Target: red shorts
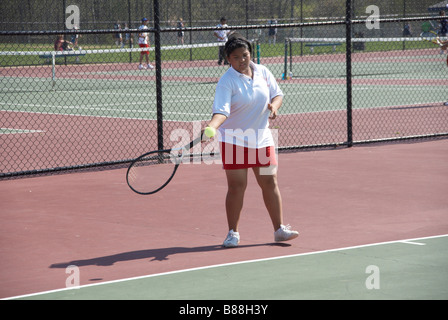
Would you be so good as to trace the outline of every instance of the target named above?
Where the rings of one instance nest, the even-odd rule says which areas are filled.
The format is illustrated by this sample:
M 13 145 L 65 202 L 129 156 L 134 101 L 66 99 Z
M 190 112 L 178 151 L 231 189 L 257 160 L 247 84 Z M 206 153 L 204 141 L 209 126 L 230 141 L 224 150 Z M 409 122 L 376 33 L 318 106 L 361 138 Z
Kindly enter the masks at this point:
M 232 144 L 221 142 L 220 144 L 221 156 L 223 165 L 223 169 L 227 170 L 236 169 L 240 169 L 256 167 L 264 167 L 272 165 L 277 165 L 277 160 L 274 146 L 267 147 L 258 149 L 250 148 L 239 146 Z
M 139 44 L 140 48 L 148 48 L 150 47 L 149 44 Z M 149 51 L 141 51 L 140 53 L 142 54 L 140 55 L 149 54 Z

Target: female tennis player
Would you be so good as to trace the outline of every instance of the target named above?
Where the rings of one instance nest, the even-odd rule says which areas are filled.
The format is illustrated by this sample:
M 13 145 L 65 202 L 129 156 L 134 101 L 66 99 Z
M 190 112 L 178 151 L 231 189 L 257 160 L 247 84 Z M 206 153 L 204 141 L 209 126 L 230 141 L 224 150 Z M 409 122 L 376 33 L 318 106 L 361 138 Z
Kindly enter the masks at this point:
M 218 130 L 217 136 L 220 143 L 220 147 L 223 164 L 226 174 L 228 189 L 225 203 L 229 232 L 223 244 L 224 247 L 237 247 L 240 241 L 238 226 L 248 179 L 248 170 L 251 168 L 262 191 L 263 199 L 273 224 L 275 241 L 286 241 L 298 237 L 298 232 L 283 224 L 282 201 L 277 181 L 277 174 L 276 169 L 277 162 L 272 134 L 269 128 L 269 118 L 274 119 L 282 103 L 283 94 L 271 72 L 264 66 L 256 64 L 251 61 L 252 48 L 250 43 L 240 35 L 234 35 L 229 38 L 225 45 L 225 53 L 231 66 L 221 78 L 217 85 L 213 106 L 213 115 L 208 126 Z M 276 168 L 267 174 L 266 168 Z

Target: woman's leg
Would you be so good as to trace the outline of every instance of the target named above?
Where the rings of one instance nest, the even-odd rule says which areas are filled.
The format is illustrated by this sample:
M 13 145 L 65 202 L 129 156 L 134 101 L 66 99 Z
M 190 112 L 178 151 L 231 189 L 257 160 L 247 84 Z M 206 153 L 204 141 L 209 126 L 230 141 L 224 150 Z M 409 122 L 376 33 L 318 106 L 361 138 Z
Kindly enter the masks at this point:
M 244 194 L 246 189 L 247 183 L 247 169 L 237 169 L 233 170 L 225 170 L 228 184 L 228 189 L 226 199 L 226 211 L 228 223 L 229 230 L 234 230 L 232 231 L 238 232 L 238 225 L 243 205 L 244 199 Z
M 277 173 L 268 174 L 264 174 L 263 169 L 259 167 L 255 167 L 253 170 L 256 178 L 259 185 L 262 190 L 263 199 L 266 207 L 269 213 L 275 231 L 280 228 L 283 223 L 282 200 L 280 191 L 278 186 L 277 177 Z

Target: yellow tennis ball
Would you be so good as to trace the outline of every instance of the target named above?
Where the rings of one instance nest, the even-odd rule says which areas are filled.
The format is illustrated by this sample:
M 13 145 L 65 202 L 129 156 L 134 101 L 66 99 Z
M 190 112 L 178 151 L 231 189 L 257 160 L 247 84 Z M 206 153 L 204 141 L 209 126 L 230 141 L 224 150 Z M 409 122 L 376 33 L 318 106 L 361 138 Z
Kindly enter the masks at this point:
M 204 133 L 207 137 L 211 138 L 215 136 L 216 132 L 216 129 L 211 127 L 206 127 L 204 131 Z

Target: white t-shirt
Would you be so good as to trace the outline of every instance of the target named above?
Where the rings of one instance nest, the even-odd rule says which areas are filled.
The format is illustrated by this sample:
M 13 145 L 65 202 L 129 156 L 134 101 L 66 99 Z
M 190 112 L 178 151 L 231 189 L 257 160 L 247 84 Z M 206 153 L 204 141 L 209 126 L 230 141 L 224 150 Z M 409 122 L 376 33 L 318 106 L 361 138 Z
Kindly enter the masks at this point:
M 227 35 L 228 37 L 229 30 L 223 29 L 219 30 L 217 30 L 216 29 L 215 34 L 219 37 L 217 41 L 220 42 L 227 42 L 228 38 Z M 226 24 L 220 24 L 216 26 L 219 28 L 226 28 L 229 26 Z
M 284 95 L 273 75 L 266 67 L 250 62 L 253 69 L 253 79 L 245 75 L 240 73 L 231 67 L 226 71 L 217 84 L 213 106 L 213 114 L 217 113 L 227 116 L 227 118 L 219 129 L 218 141 L 220 141 L 250 148 L 261 148 L 270 146 L 274 146 L 274 142 L 271 131 L 269 128 L 269 119 L 270 111 L 267 107 L 274 97 Z
M 139 33 L 138 44 L 149 44 L 148 39 L 148 33 L 146 32 L 141 32 L 143 33 Z M 139 30 L 148 30 L 148 26 L 144 25 L 141 25 L 139 28 Z

